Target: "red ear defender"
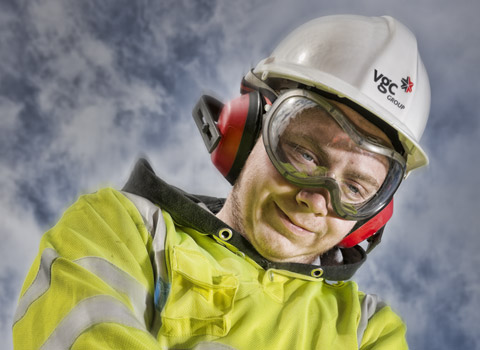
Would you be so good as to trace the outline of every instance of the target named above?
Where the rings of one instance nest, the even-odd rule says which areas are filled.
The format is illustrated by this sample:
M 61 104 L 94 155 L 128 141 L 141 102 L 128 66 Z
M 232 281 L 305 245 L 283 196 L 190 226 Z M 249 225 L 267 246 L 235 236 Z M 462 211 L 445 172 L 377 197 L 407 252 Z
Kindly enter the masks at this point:
M 263 100 L 258 91 L 254 91 L 247 94 L 242 95 L 224 105 L 213 97 L 204 95 L 199 100 L 192 113 L 206 145 L 211 155 L 212 162 L 228 181 L 233 184 L 238 176 L 248 156 L 254 145 L 259 133 L 261 126 L 263 111 Z
M 345 237 L 338 245 L 339 247 L 344 248 L 350 248 L 369 238 L 382 229 L 391 217 L 393 213 L 393 198 L 388 205 L 372 218 L 368 220 L 362 225 Z

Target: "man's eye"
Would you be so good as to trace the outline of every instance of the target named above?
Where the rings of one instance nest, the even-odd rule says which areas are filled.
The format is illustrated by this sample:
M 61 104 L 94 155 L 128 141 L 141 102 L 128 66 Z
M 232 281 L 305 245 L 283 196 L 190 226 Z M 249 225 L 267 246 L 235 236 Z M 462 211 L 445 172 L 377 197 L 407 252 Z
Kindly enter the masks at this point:
M 341 186 L 342 196 L 342 200 L 352 203 L 356 203 L 364 201 L 364 193 L 362 193 L 362 188 L 352 183 L 344 182 L 342 182 Z
M 360 193 L 360 189 L 357 187 L 351 184 L 347 184 L 347 186 L 349 190 L 352 194 L 356 194 L 355 195 Z
M 343 182 L 341 187 L 342 191 L 343 200 L 352 203 L 359 203 L 369 199 L 373 196 L 375 192 L 367 189 L 367 188 L 360 184 Z
M 314 158 L 309 154 L 305 152 L 303 152 L 302 155 L 302 157 L 306 160 L 310 162 L 314 160 Z

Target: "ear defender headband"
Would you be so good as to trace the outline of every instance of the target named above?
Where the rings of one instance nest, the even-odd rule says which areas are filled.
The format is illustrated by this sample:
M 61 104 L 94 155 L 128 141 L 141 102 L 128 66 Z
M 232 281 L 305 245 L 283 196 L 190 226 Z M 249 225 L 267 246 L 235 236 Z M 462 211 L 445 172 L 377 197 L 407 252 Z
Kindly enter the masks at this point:
M 210 95 L 202 95 L 192 111 L 192 115 L 201 134 L 208 151 L 211 155 L 212 162 L 224 177 L 233 185 L 240 173 L 261 131 L 265 106 L 271 105 L 277 96 L 270 90 L 259 88 L 248 82 L 244 77 L 242 81 L 241 90 L 242 95 L 225 104 Z M 341 248 L 350 248 L 365 240 L 369 242 L 367 252 L 371 251 L 380 241 L 384 227 L 393 214 L 393 198 L 388 205 L 371 218 L 357 222 L 351 232 L 337 245 Z

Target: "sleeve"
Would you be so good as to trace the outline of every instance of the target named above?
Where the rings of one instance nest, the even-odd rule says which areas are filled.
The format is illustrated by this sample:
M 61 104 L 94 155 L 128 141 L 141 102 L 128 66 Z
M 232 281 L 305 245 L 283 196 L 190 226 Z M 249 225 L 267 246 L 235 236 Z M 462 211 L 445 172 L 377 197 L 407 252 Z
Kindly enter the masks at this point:
M 66 211 L 58 223 L 42 237 L 39 252 L 26 278 L 20 296 L 13 324 L 13 342 L 16 349 L 161 349 L 155 337 L 151 333 L 155 310 L 153 299 L 155 275 L 152 260 L 152 237 L 148 231 L 139 212 L 129 199 L 119 192 L 111 189 L 104 189 L 94 194 L 82 196 L 75 204 Z
M 408 346 L 406 340 L 406 326 L 400 317 L 388 306 L 373 295 L 366 295 L 362 302 L 362 317 L 365 321 L 360 320 L 359 331 L 359 342 L 361 350 L 408 350 Z M 362 322 L 366 323 L 362 328 Z

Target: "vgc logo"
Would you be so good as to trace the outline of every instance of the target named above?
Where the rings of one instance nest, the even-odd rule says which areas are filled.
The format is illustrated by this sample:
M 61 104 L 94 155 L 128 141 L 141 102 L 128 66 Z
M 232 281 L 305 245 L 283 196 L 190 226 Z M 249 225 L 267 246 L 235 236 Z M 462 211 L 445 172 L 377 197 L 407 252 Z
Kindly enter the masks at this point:
M 392 82 L 392 80 L 380 73 L 380 75 L 377 70 L 376 68 L 374 71 L 374 80 L 375 82 L 379 82 L 379 84 L 377 87 L 380 92 L 384 94 L 386 93 L 388 88 L 388 90 L 390 94 L 395 95 L 395 91 L 398 87 L 398 85 Z
M 378 72 L 378 70 L 374 68 L 374 82 L 379 84 L 377 86 L 378 91 L 384 94 L 388 93 L 387 98 L 392 103 L 399 108 L 403 110 L 406 106 L 396 99 L 394 97 L 399 87 L 393 80 L 389 78 L 382 73 Z M 406 93 L 411 93 L 414 85 L 409 76 L 401 79 L 401 89 Z

